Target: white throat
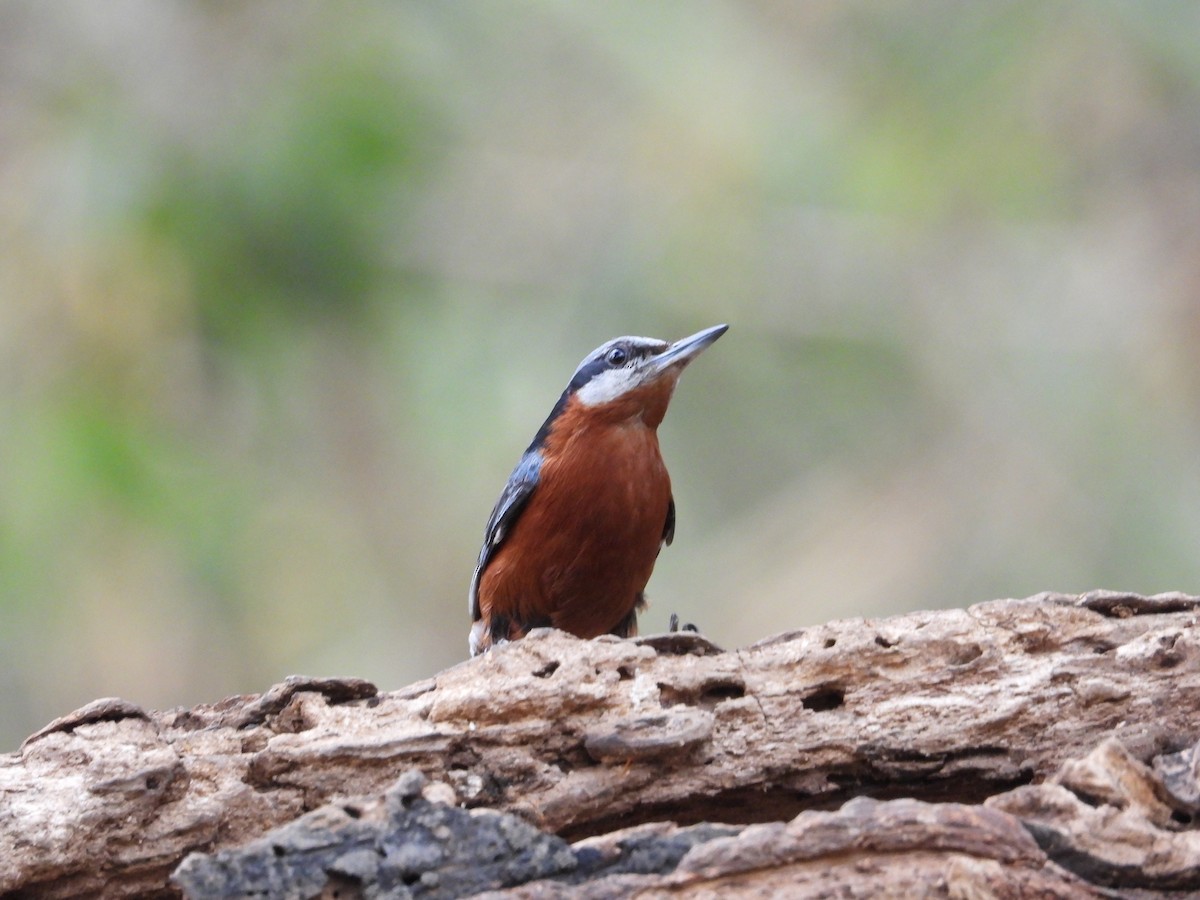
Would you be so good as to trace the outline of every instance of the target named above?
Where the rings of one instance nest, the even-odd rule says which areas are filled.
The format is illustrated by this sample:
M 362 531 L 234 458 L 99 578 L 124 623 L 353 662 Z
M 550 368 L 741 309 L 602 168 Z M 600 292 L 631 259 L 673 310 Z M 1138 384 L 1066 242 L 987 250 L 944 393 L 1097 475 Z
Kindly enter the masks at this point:
M 597 406 L 613 401 L 635 388 L 644 380 L 647 373 L 643 370 L 627 367 L 605 370 L 578 389 L 575 395 L 584 406 Z

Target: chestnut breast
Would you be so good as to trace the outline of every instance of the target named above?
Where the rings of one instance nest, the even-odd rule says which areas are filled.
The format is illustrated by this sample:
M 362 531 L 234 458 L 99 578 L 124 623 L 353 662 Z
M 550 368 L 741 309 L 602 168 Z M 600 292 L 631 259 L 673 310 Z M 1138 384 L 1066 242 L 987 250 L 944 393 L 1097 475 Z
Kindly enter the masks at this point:
M 602 407 L 588 407 L 575 401 L 569 402 L 547 434 L 538 488 L 481 578 L 480 605 L 485 612 L 504 612 L 518 621 L 549 620 L 551 624 L 584 638 L 608 632 L 631 612 L 650 577 L 661 545 L 671 497 L 670 479 L 662 459 L 655 429 L 670 398 L 672 384 L 650 386 Z

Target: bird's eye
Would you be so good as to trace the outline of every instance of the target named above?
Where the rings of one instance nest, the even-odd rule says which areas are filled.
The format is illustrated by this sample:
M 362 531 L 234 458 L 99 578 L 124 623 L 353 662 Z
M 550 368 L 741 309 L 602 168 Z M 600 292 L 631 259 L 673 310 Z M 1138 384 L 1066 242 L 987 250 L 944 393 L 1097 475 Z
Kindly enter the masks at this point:
M 605 359 L 611 366 L 616 367 L 624 365 L 629 357 L 627 353 L 622 347 L 614 347 L 607 352 Z

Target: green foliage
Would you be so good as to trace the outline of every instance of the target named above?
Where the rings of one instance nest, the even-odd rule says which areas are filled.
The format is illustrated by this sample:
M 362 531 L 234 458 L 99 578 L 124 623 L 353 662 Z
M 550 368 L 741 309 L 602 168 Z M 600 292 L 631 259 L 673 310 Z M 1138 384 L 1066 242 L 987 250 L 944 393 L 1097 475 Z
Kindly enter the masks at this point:
M 407 206 L 426 177 L 438 131 L 435 115 L 415 95 L 410 85 L 372 69 L 334 70 L 330 67 L 303 73 L 279 95 L 272 92 L 214 147 L 167 147 L 161 176 L 148 188 L 144 223 L 150 235 L 173 246 L 189 273 L 200 326 L 208 337 L 223 342 L 266 336 L 311 318 L 360 321 L 374 300 L 378 283 L 393 274 L 387 258 L 389 242 L 406 226 Z

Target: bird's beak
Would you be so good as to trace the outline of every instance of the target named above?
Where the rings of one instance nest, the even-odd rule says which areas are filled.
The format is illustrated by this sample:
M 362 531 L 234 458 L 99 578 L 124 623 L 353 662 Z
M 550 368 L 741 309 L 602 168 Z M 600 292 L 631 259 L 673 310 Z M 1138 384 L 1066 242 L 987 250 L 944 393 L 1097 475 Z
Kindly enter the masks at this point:
M 666 350 L 651 359 L 655 372 L 663 372 L 671 368 L 681 369 L 728 330 L 728 324 L 721 324 L 704 330 L 675 342 L 668 346 Z

